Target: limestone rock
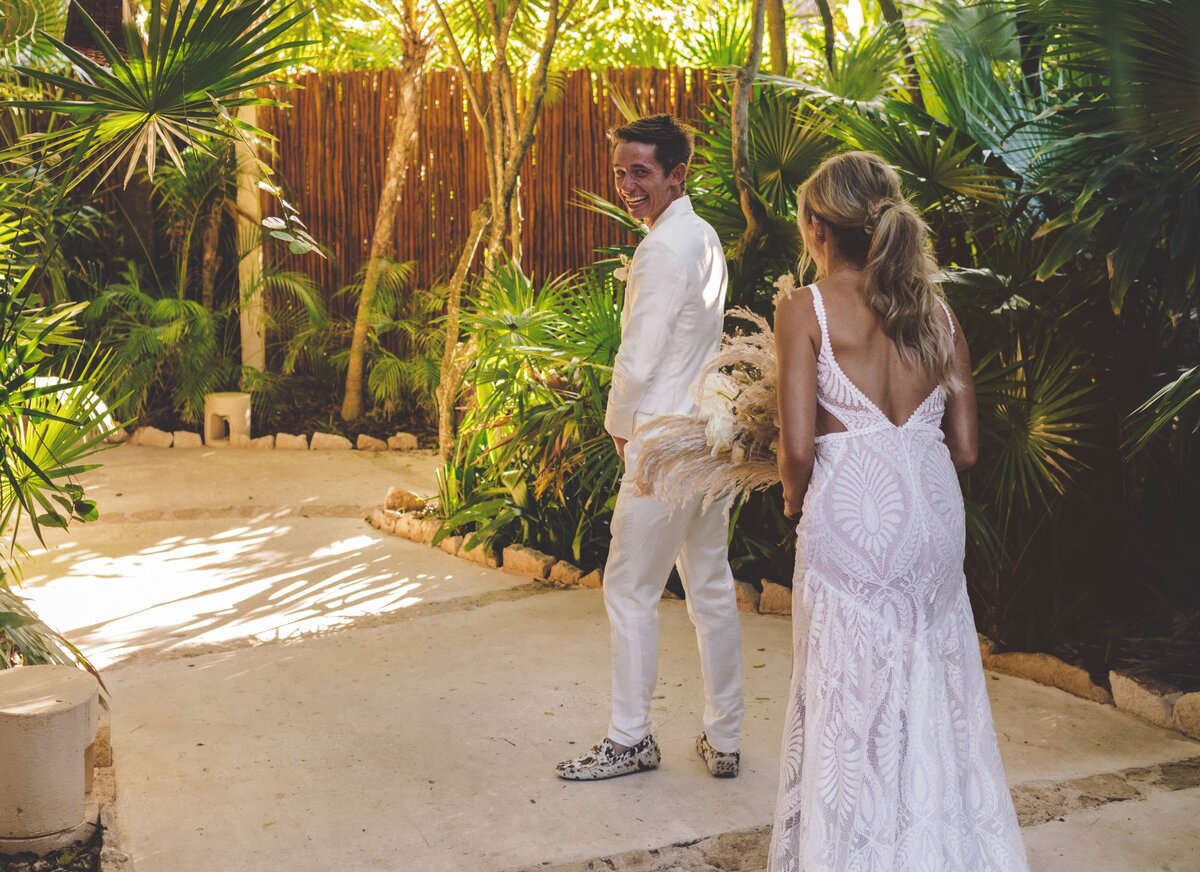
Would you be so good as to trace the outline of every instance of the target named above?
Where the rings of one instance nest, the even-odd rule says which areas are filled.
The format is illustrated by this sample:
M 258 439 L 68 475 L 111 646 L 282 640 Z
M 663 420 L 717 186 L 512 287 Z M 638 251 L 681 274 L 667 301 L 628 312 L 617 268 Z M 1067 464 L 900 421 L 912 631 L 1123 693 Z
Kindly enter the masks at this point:
M 118 428 L 106 436 L 103 441 L 108 444 L 117 444 L 127 442 L 130 438 L 128 431 L 123 428 Z
M 335 434 L 317 432 L 313 434 L 310 445 L 310 450 L 351 450 L 353 446 L 348 438 Z
M 584 575 L 583 571 L 567 561 L 559 560 L 551 566 L 548 579 L 558 587 L 566 588 L 576 586 Z
M 103 804 L 99 810 L 99 822 L 101 827 L 105 832 L 106 839 L 110 841 L 115 839 L 117 832 L 117 827 L 115 809 L 114 804 Z
M 441 550 L 451 555 L 457 555 L 462 546 L 465 537 L 455 535 L 445 537 L 439 542 L 438 546 Z
M 375 529 L 382 529 L 384 512 L 385 510 L 376 508 L 367 516 L 367 520 Z
M 393 528 L 391 532 L 395 535 L 405 539 L 414 540 L 416 535 L 416 527 L 418 520 L 414 514 L 410 513 L 398 513 L 393 522 Z
M 393 450 L 406 451 L 418 449 L 418 441 L 416 436 L 408 433 L 400 432 L 388 438 L 387 443 L 388 449 Z
M 1008 652 L 999 654 L 991 654 L 986 661 L 987 667 L 995 671 L 1024 678 L 1049 686 L 1055 687 L 1077 696 L 1097 702 L 1111 704 L 1112 698 L 1108 691 L 1094 684 L 1086 670 L 1067 663 L 1052 655 L 1044 653 Z
M 490 544 L 479 544 L 468 550 L 466 540 L 456 555 L 473 563 L 495 568 L 499 566 L 499 560 L 495 550 Z
M 421 544 L 431 545 L 433 540 L 441 526 L 441 520 L 435 516 L 430 516 L 416 520 L 414 526 L 414 531 L 413 540 Z
M 101 851 L 100 858 L 100 872 L 130 872 L 133 868 L 131 858 L 125 853 L 116 848 L 106 846 Z
M 275 438 L 275 447 L 280 450 L 308 450 L 308 439 L 304 434 L 294 435 L 296 434 L 278 433 Z
M 249 440 L 249 448 L 260 450 L 271 450 L 275 448 L 276 437 L 273 435 L 266 435 Z
M 111 740 L 111 721 L 105 716 L 99 720 L 97 731 L 93 744 L 93 759 L 95 767 L 111 767 L 113 763 Z
M 1200 739 L 1200 692 L 1193 692 L 1182 695 L 1175 703 L 1173 710 L 1173 720 L 1174 728 L 1185 735 L 1195 739 Z
M 387 442 L 367 434 L 358 434 L 355 445 L 357 450 L 366 451 L 384 451 L 388 449 Z
M 552 567 L 558 559 L 527 546 L 514 544 L 503 548 L 503 556 L 502 567 L 505 572 L 516 575 L 543 579 L 547 578 Z
M 603 574 L 601 569 L 596 569 L 584 575 L 579 579 L 578 586 L 585 588 L 597 589 L 602 587 L 602 578 Z
M 380 528 L 383 532 L 391 533 L 394 532 L 395 526 L 401 513 L 394 511 L 384 509 L 382 513 Z
M 134 445 L 153 447 L 171 447 L 173 443 L 173 435 L 157 428 L 151 427 L 139 427 L 134 432 L 129 441 Z
M 765 828 L 729 832 L 705 841 L 703 849 L 703 860 L 709 867 L 719 870 L 746 870 L 744 871 L 766 869 L 770 842 L 769 830 Z
M 1173 729 L 1173 708 L 1177 700 L 1182 696 L 1177 689 L 1159 682 L 1148 679 L 1135 678 L 1116 671 L 1110 671 L 1110 680 L 1113 698 L 1117 707 L 1159 726 Z
M 228 440 L 228 446 L 236 448 L 249 448 L 252 441 L 251 436 L 247 433 L 231 433 Z
M 93 801 L 101 805 L 116 802 L 117 789 L 113 767 L 97 767 L 94 772 L 92 795 Z
M 393 487 L 388 490 L 385 500 L 385 508 L 403 512 L 419 510 L 424 508 L 426 502 L 414 493 L 399 487 Z
M 178 448 L 203 448 L 203 442 L 200 434 L 189 431 L 175 431 L 173 435 L 173 447 Z
M 750 612 L 757 612 L 759 608 L 760 598 L 760 593 L 751 583 L 742 581 L 735 581 L 735 592 L 739 611 Z
M 791 590 L 768 580 L 763 579 L 761 583 L 762 587 L 758 610 L 762 614 L 769 614 L 791 616 L 791 610 L 792 594 Z

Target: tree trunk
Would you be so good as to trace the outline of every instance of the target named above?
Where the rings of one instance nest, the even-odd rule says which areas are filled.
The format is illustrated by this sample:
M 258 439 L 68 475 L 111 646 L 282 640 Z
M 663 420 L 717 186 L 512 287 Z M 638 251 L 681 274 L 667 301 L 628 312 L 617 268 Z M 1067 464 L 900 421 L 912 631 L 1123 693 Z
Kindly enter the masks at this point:
M 914 105 L 924 112 L 925 106 L 921 89 L 920 77 L 915 62 L 914 54 L 909 42 L 906 28 L 896 0 L 879 0 L 881 10 L 886 21 L 898 29 L 901 39 L 901 43 L 905 58 L 907 89 Z
M 747 225 L 736 246 L 734 258 L 739 261 L 758 241 L 766 230 L 767 218 L 766 208 L 754 189 L 754 182 L 750 164 L 749 143 L 749 106 L 755 81 L 761 65 L 765 7 L 767 0 L 755 0 L 749 55 L 745 64 L 737 71 L 732 97 L 732 154 L 734 178 L 739 200 Z
M 816 0 L 818 8 L 822 21 L 824 32 L 824 53 L 828 69 L 832 72 L 835 64 L 835 29 L 833 15 L 830 7 L 829 0 Z
M 770 41 L 771 67 L 772 74 L 779 76 L 786 76 L 788 69 L 787 46 L 786 13 L 783 0 L 768 0 L 766 11 Z
M 264 308 L 262 281 L 264 269 L 261 222 L 262 218 L 261 195 L 258 186 L 258 163 L 252 148 L 240 137 L 235 145 L 237 169 L 237 216 L 239 311 L 242 367 L 266 370 Z M 253 105 L 238 108 L 237 116 L 240 121 L 253 127 L 257 127 L 257 111 Z
M 443 356 L 436 396 L 438 411 L 438 437 L 439 455 L 443 461 L 448 460 L 453 452 L 456 430 L 454 412 L 465 364 L 465 356 L 460 354 L 459 341 L 462 290 L 484 232 L 491 222 L 491 204 L 486 199 L 472 212 L 467 238 L 447 290 L 446 313 Z
M 385 168 L 384 183 L 377 212 L 363 285 L 358 299 L 349 355 L 341 417 L 345 421 L 355 420 L 362 415 L 365 360 L 371 314 L 380 276 L 387 259 L 392 255 L 396 216 L 398 209 L 400 192 L 406 177 L 412 148 L 416 140 L 423 101 L 426 65 L 430 44 L 417 38 L 408 40 L 404 60 L 398 70 L 398 90 L 392 136 Z
M 216 275 L 220 266 L 219 247 L 220 232 L 226 204 L 226 195 L 223 191 L 210 206 L 203 225 L 201 259 L 201 301 L 205 308 L 212 312 L 214 304 Z

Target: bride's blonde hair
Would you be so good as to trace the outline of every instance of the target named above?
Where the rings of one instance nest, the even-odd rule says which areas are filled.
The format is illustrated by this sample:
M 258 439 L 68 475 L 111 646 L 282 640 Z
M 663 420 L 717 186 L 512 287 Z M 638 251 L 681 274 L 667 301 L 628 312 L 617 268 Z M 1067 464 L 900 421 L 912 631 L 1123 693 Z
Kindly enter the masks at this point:
M 895 343 L 902 358 L 920 364 L 950 392 L 962 387 L 954 372 L 954 341 L 942 304 L 943 294 L 934 279 L 938 269 L 930 247 L 928 227 L 911 203 L 903 196 L 897 172 L 873 152 L 851 151 L 828 157 L 798 189 L 797 218 L 804 243 L 802 274 L 811 263 L 811 218 L 816 217 L 828 226 L 840 255 L 862 267 L 864 291 L 868 305 L 879 316 L 883 330 Z

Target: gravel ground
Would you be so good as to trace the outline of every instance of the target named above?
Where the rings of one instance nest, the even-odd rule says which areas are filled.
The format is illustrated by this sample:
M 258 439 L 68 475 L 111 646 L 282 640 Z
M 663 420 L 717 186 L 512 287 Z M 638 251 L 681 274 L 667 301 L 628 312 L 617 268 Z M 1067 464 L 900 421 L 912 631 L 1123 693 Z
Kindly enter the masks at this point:
M 78 844 L 61 849 L 43 858 L 37 858 L 30 854 L 20 854 L 0 857 L 0 872 L 98 872 L 100 867 L 99 860 L 102 844 L 102 832 L 98 827 L 96 833 L 87 844 Z

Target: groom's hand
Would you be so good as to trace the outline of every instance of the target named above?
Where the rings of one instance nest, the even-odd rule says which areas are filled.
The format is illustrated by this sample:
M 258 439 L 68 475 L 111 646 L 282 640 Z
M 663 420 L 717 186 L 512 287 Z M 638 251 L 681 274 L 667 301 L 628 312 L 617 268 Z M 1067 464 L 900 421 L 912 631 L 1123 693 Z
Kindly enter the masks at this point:
M 615 446 L 616 452 L 621 460 L 625 461 L 625 450 L 628 440 L 623 438 L 614 436 L 613 441 Z

